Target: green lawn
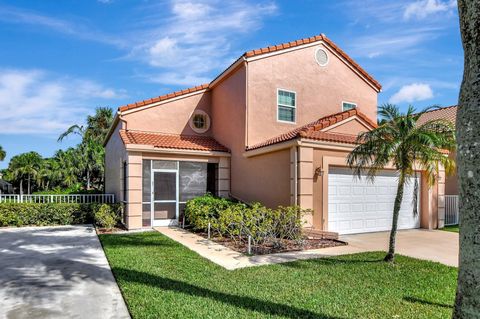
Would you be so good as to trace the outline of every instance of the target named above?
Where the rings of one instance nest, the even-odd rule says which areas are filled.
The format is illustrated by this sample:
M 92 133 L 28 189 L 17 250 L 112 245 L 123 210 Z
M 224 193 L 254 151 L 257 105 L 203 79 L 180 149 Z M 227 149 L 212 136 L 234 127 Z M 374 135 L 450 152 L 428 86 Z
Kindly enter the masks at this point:
M 454 225 L 450 226 L 446 226 L 441 230 L 447 231 L 454 232 L 458 233 L 459 231 L 459 225 Z
M 394 267 L 381 261 L 385 253 L 366 253 L 333 258 L 302 261 L 228 271 L 212 263 L 174 241 L 156 232 L 123 235 L 101 235 L 100 237 L 114 274 L 121 289 L 133 318 L 448 318 L 451 314 L 455 291 L 457 269 L 439 264 L 399 256 Z

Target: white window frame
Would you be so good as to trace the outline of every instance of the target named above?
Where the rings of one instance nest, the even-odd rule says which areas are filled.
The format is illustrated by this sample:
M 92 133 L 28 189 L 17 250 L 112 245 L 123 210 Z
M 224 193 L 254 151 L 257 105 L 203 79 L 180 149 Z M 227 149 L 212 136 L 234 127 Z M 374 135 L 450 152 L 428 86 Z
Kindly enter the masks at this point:
M 276 101 L 276 111 L 277 109 L 276 116 L 277 122 L 289 124 L 296 124 L 297 116 L 297 111 L 296 113 L 297 107 L 297 93 L 294 91 L 281 88 L 277 88 Z M 280 120 L 279 117 L 279 106 L 287 107 L 289 108 L 293 108 L 294 110 L 294 115 L 295 121 L 288 121 Z M 283 92 L 293 93 L 295 96 L 295 101 L 294 106 L 281 104 L 279 102 L 279 91 L 285 91 Z
M 341 106 L 342 113 L 343 112 L 347 110 L 344 110 L 344 105 L 345 103 L 354 105 L 354 109 L 357 109 L 357 105 L 358 107 L 357 103 L 348 101 L 342 101 Z

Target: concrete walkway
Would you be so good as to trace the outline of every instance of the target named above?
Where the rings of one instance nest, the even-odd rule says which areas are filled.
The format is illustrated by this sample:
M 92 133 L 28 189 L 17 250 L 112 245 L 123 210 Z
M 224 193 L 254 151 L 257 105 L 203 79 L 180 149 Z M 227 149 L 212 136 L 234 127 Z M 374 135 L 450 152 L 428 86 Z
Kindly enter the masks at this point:
M 0 229 L 0 318 L 120 318 L 130 318 L 128 311 L 110 268 L 100 243 L 93 227 L 85 226 L 61 226 L 59 227 L 33 227 Z
M 329 248 L 256 256 L 247 256 L 187 231 L 177 228 L 157 227 L 156 230 L 194 251 L 203 257 L 229 270 L 248 267 L 280 263 L 298 260 L 320 258 L 365 252 L 387 250 L 388 232 L 341 236 L 341 240 L 347 241 L 350 245 Z M 458 234 L 441 231 L 408 230 L 398 232 L 397 239 L 397 251 L 401 254 L 416 258 L 440 262 L 452 266 L 458 266 Z
M 398 231 L 396 245 L 396 253 L 415 258 L 433 261 L 442 263 L 446 265 L 458 267 L 459 241 L 459 237 L 458 233 L 439 230 L 428 230 L 417 229 L 411 230 Z M 389 232 L 380 232 L 376 233 L 371 233 L 341 236 L 340 239 L 349 243 L 349 245 L 363 251 L 384 251 L 388 250 Z

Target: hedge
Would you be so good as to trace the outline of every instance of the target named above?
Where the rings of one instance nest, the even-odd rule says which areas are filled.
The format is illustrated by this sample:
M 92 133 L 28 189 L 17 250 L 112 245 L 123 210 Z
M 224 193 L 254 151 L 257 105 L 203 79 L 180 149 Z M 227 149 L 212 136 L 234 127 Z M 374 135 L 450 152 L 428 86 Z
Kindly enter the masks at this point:
M 192 226 L 195 231 L 206 231 L 209 223 L 213 232 L 222 237 L 226 236 L 238 240 L 244 240 L 250 236 L 255 243 L 260 243 L 271 242 L 276 243 L 280 242 L 284 239 L 299 240 L 303 239 L 302 232 L 302 226 L 304 225 L 303 216 L 312 212 L 308 210 L 304 210 L 297 206 L 292 206 L 286 207 L 280 206 L 276 209 L 270 209 L 258 203 L 247 204 L 214 197 L 210 195 L 206 195 L 191 200 L 186 203 L 185 215 L 187 223 Z
M 101 207 L 107 205 L 111 207 L 113 212 L 119 216 L 121 213 L 121 208 L 120 204 L 87 204 L 63 203 L 0 203 L 0 227 L 13 226 L 49 226 L 60 225 L 83 224 L 93 223 L 95 214 Z

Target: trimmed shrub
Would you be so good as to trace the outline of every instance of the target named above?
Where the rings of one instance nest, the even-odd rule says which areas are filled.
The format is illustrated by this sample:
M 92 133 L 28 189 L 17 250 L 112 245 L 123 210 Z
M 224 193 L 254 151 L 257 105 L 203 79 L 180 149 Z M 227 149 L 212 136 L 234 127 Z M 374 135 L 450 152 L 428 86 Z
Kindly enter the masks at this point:
M 95 220 L 95 224 L 101 227 L 105 228 L 109 230 L 113 229 L 117 224 L 119 221 L 121 216 L 118 209 L 116 209 L 110 205 L 108 204 L 102 204 L 99 208 L 95 213 L 94 216 Z
M 220 198 L 216 198 L 210 195 L 199 197 L 187 202 L 186 207 L 185 214 L 187 222 L 197 231 L 206 231 L 210 222 L 211 230 L 221 236 L 227 236 L 235 240 L 246 240 L 250 235 L 254 243 L 261 244 L 269 242 L 280 245 L 284 239 L 294 240 L 300 240 L 303 238 L 302 231 L 302 227 L 304 223 L 302 217 L 311 212 L 308 210 L 303 210 L 297 206 L 284 207 L 280 206 L 276 209 L 270 209 L 259 203 L 253 203 L 249 205 Z
M 227 199 L 221 198 L 217 198 L 209 194 L 203 196 L 187 201 L 185 210 L 185 214 L 186 222 L 194 227 L 194 230 L 206 230 L 208 227 L 208 222 L 212 223 L 212 227 L 218 228 L 218 219 L 221 213 L 234 203 Z
M 95 213 L 101 206 L 97 204 L 55 203 L 0 203 L 0 227 L 13 226 L 48 226 L 59 225 L 84 224 L 93 223 L 94 219 Z M 120 204 L 108 204 L 118 213 L 120 210 Z

